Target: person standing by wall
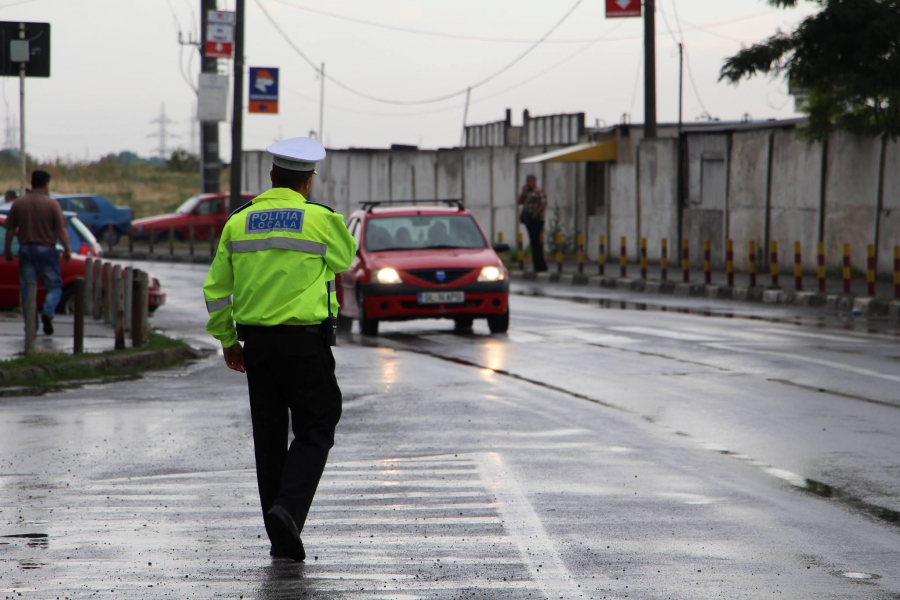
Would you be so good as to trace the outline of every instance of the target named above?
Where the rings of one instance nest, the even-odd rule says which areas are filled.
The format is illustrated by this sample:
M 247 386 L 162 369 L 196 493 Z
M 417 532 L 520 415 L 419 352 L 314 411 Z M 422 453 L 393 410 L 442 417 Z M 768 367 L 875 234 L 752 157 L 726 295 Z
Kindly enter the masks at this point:
M 545 213 L 547 206 L 546 192 L 537 185 L 537 181 L 535 175 L 527 175 L 526 182 L 518 198 L 517 204 L 524 205 L 519 219 L 527 230 L 532 251 L 532 259 L 535 272 L 542 272 L 548 269 L 544 258 L 543 245 L 541 238 L 545 222 Z
M 7 234 L 5 239 L 4 258 L 10 262 L 14 259 L 12 248 L 13 236 L 19 236 L 19 280 L 23 306 L 26 298 L 27 283 L 42 280 L 46 294 L 41 313 L 44 334 L 53 335 L 53 319 L 62 294 L 62 282 L 60 256 L 56 243 L 61 240 L 64 249 L 63 258 L 67 263 L 71 258 L 71 251 L 67 228 L 67 223 L 60 206 L 49 194 L 50 173 L 36 169 L 31 176 L 31 191 L 14 201 L 6 222 Z
M 4 202 L 8 203 L 12 203 L 18 198 L 18 194 L 16 190 L 9 189 L 5 192 L 4 197 Z

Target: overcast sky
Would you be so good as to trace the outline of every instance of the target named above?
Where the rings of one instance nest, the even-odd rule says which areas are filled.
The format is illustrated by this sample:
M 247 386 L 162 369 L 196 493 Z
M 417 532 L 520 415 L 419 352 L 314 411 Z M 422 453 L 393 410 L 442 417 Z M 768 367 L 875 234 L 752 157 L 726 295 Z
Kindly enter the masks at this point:
M 50 22 L 52 29 L 52 77 L 26 80 L 28 152 L 41 157 L 81 160 L 127 149 L 149 156 L 158 147 L 157 126 L 149 123 L 159 116 L 163 102 L 170 124 L 168 147 L 191 147 L 195 96 L 184 77 L 196 82 L 200 60 L 192 47 L 179 47 L 176 32 L 197 35 L 199 0 L 0 0 L 0 20 Z M 326 73 L 368 95 L 399 100 L 427 99 L 461 91 L 503 68 L 549 30 L 572 7 L 576 0 L 259 0 L 312 62 L 326 62 Z M 468 123 L 499 121 L 509 107 L 516 125 L 526 107 L 534 115 L 585 111 L 588 122 L 619 123 L 624 112 L 640 123 L 643 114 L 642 19 L 606 20 L 603 0 L 584 0 L 545 42 L 490 82 L 472 91 Z M 790 30 L 815 7 L 812 3 L 793 10 L 773 10 L 762 0 L 657 0 L 660 11 L 657 20 L 658 115 L 661 121 L 677 120 L 678 61 L 674 38 L 679 38 L 676 6 L 697 92 L 685 77 L 684 119 L 691 120 L 707 112 L 726 121 L 749 113 L 755 119 L 796 116 L 784 82 L 758 78 L 737 87 L 716 81 L 723 60 L 741 47 L 767 37 L 779 29 Z M 432 148 L 459 144 L 465 96 L 427 105 L 395 106 L 367 100 L 326 82 L 324 138 L 328 147 L 384 147 L 397 142 Z M 318 127 L 319 82 L 314 70 L 295 53 L 265 17 L 256 0 L 247 0 L 246 65 L 281 68 L 280 115 L 245 115 L 244 148 L 258 150 L 279 139 L 307 134 Z M 297 5 L 380 24 L 455 35 L 525 40 L 517 43 L 448 38 L 390 30 L 302 10 Z M 18 118 L 18 80 L 3 78 L 3 113 L 14 126 Z M 221 124 L 222 158 L 230 157 L 230 127 Z M 607 36 L 597 43 L 558 43 Z M 219 9 L 234 9 L 234 0 L 219 0 Z M 663 15 L 675 34 L 670 37 Z

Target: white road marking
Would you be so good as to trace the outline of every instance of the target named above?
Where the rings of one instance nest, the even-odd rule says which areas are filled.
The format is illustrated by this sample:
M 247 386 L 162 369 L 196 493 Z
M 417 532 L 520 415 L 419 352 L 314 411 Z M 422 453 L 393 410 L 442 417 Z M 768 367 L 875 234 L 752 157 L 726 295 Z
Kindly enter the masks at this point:
M 578 598 L 583 592 L 567 569 L 559 553 L 546 531 L 540 519 L 508 469 L 499 453 L 478 454 L 476 459 L 487 487 L 497 498 L 504 526 L 518 547 L 522 558 L 530 572 L 531 576 L 546 597 Z
M 616 326 L 609 329 L 627 333 L 633 333 L 637 334 L 683 341 L 716 341 L 716 339 L 707 335 L 699 335 L 677 331 L 657 329 L 640 326 Z

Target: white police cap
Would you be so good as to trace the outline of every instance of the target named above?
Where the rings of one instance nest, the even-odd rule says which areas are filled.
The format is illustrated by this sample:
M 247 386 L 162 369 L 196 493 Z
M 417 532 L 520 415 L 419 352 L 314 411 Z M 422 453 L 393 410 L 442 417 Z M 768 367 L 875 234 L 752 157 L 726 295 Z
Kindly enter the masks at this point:
M 319 141 L 306 137 L 297 137 L 278 142 L 269 146 L 266 151 L 272 155 L 273 165 L 292 171 L 315 171 L 316 163 L 325 159 L 326 155 L 325 149 Z

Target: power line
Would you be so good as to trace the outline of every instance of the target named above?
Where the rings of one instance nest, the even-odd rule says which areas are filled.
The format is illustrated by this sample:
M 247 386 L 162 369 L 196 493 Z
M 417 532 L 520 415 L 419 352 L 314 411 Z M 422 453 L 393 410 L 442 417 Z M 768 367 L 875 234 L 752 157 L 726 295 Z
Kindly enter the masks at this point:
M 673 5 L 674 15 L 679 32 L 680 41 L 676 39 L 670 27 L 664 11 L 660 10 L 665 26 L 673 40 L 676 44 L 680 43 L 684 56 L 688 74 L 688 78 L 695 96 L 703 112 L 703 114 L 707 119 L 712 120 L 712 115 L 707 109 L 701 97 L 692 72 L 689 52 L 685 43 L 675 0 L 671 0 Z
M 311 7 L 299 5 L 287 0 L 272 0 L 281 4 L 297 9 L 329 17 L 372 27 L 418 35 L 461 40 L 502 43 L 511 43 L 527 44 L 535 43 L 535 39 L 509 38 L 452 33 L 406 27 L 381 22 L 373 21 Z M 695 30 L 705 31 L 711 27 L 716 27 L 766 15 L 773 14 L 773 10 L 759 13 L 704 26 L 698 26 L 685 22 L 693 28 L 687 31 Z M 573 44 L 592 43 L 600 40 L 602 38 L 571 38 L 563 39 L 546 40 L 542 43 L 553 44 Z M 642 39 L 642 36 L 616 38 L 607 41 Z
M 570 9 L 540 38 L 510 62 L 497 71 L 475 83 L 455 92 L 433 98 L 410 101 L 385 98 L 365 93 L 346 84 L 329 74 L 325 76 L 328 80 L 349 92 L 372 101 L 388 104 L 401 105 L 415 105 L 435 103 L 450 99 L 467 93 L 469 89 L 475 89 L 482 86 L 511 68 L 523 59 L 539 46 L 582 4 L 583 0 L 577 0 Z M 297 46 L 272 17 L 260 0 L 256 0 L 256 3 L 273 26 L 291 47 L 318 73 L 319 69 L 313 61 L 304 53 Z

